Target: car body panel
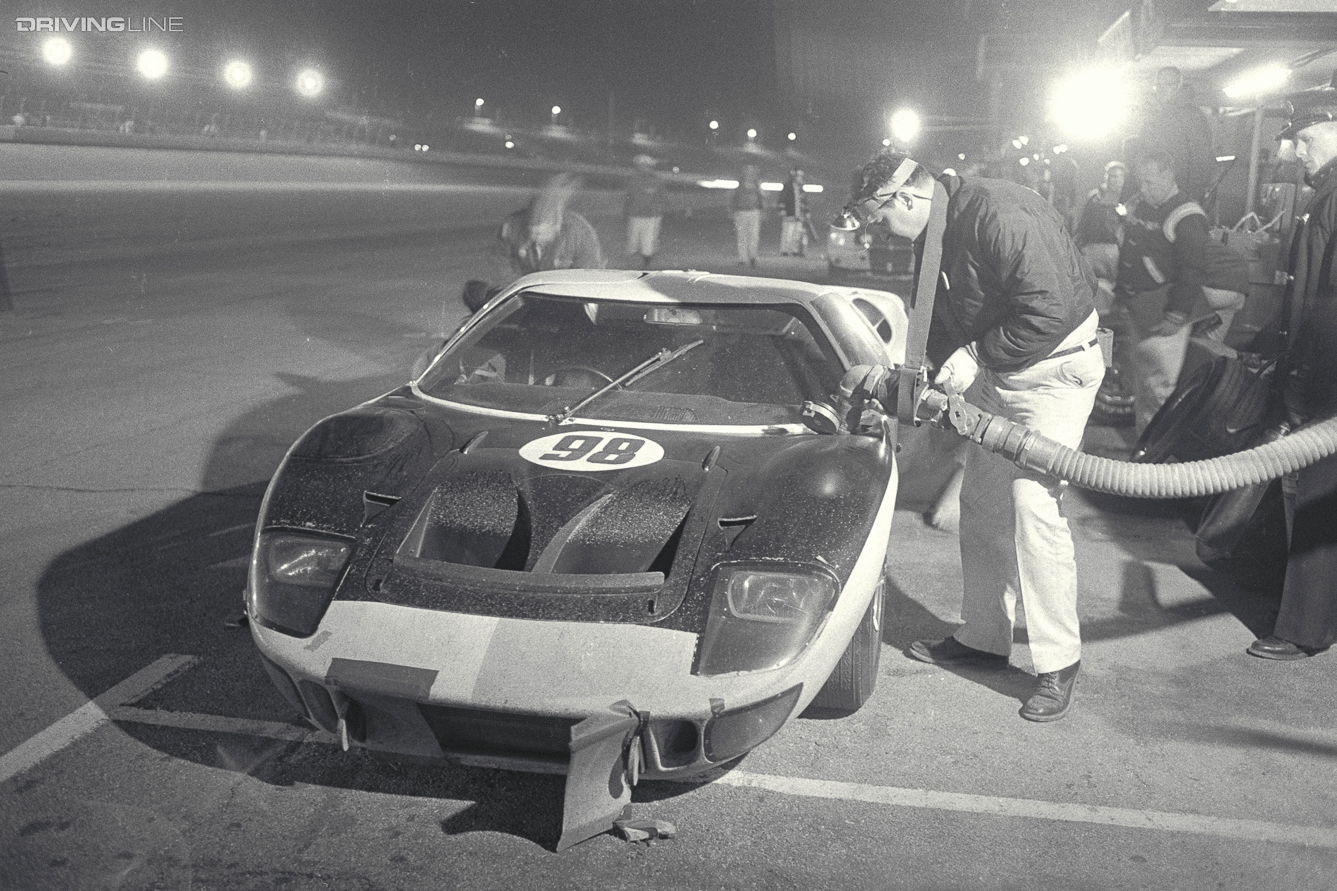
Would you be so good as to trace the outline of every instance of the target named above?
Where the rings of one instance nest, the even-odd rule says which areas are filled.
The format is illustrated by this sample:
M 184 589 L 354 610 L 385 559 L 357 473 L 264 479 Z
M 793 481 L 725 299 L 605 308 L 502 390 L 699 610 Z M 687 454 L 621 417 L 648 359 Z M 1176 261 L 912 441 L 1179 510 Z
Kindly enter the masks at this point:
M 561 406 L 566 387 L 482 381 L 467 398 L 516 392 L 543 397 L 516 411 L 438 398 L 433 390 L 487 319 L 467 320 L 424 374 L 411 384 L 318 423 L 293 445 L 271 483 L 262 506 L 247 600 L 252 636 L 278 689 L 312 722 L 374 752 L 412 760 L 481 759 L 494 766 L 562 770 L 562 736 L 575 723 L 621 704 L 642 716 L 641 763 L 646 776 L 679 776 L 707 769 L 725 756 L 710 749 L 711 726 L 743 708 L 775 709 L 765 737 L 813 700 L 845 650 L 880 587 L 897 488 L 892 427 L 873 435 L 819 436 L 794 423 L 747 424 L 748 410 L 726 412 L 737 424 L 660 423 L 594 415 L 623 412 L 619 400 L 671 404 L 700 396 L 620 391 L 567 417 L 533 409 L 551 397 Z M 900 361 L 905 313 L 898 297 L 875 291 L 694 273 L 586 272 L 531 275 L 489 302 L 477 316 L 496 312 L 514 293 L 615 305 L 795 306 L 830 339 L 842 365 Z M 836 593 L 809 638 L 775 666 L 723 671 L 704 665 L 703 644 L 721 611 L 720 574 L 738 569 L 830 579 Z M 341 542 L 350 555 L 309 633 L 279 625 L 256 604 L 263 541 L 274 534 Z

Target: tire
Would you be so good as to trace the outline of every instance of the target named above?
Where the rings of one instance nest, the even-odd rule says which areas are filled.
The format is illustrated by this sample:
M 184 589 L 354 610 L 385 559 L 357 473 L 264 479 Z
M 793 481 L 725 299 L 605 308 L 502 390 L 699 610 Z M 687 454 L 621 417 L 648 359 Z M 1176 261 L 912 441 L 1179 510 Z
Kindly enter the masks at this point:
M 884 613 L 885 577 L 879 581 L 871 603 L 841 658 L 811 704 L 812 708 L 849 714 L 855 713 L 868 699 L 875 689 L 882 646 L 882 630 Z

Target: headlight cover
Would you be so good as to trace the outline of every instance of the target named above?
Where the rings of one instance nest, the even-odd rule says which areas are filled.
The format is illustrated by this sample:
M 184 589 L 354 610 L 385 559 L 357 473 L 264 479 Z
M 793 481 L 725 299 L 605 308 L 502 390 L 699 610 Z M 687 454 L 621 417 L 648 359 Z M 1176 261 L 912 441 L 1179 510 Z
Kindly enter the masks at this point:
M 741 671 L 757 671 L 783 667 L 804 650 L 824 622 L 836 598 L 839 587 L 837 579 L 825 568 L 809 564 L 721 564 L 716 570 L 711 606 L 697 670 L 699 674 L 709 676 Z
M 251 574 L 251 615 L 264 625 L 279 631 L 301 637 L 313 634 L 332 597 L 351 553 L 351 543 L 347 540 L 314 534 L 285 531 L 266 531 L 260 535 Z

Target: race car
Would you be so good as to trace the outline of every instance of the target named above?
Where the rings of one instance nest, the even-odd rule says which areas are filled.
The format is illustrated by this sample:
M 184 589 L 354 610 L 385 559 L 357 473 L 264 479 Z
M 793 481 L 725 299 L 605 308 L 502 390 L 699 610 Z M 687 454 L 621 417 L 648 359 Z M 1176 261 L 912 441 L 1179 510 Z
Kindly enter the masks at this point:
M 900 298 L 878 291 L 706 273 L 567 270 L 526 276 L 499 293 L 461 326 L 417 380 L 317 424 L 293 445 L 269 485 L 260 513 L 245 598 L 249 627 L 268 673 L 288 701 L 311 723 L 382 757 L 567 774 L 567 841 L 605 829 L 638 778 L 681 778 L 737 760 L 810 706 L 851 713 L 874 688 L 882 641 L 884 564 L 897 488 L 894 421 L 834 433 L 805 417 L 805 406 L 830 404 L 851 367 L 901 364 L 906 324 Z

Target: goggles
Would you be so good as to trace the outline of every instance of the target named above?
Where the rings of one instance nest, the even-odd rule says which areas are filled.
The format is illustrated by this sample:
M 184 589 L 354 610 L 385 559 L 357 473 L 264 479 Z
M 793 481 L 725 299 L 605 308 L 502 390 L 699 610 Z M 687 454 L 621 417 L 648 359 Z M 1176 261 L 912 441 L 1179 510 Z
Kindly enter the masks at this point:
M 868 223 L 875 212 L 894 196 L 910 177 L 917 165 L 916 161 L 907 157 L 901 163 L 888 181 L 876 185 L 873 192 L 869 194 L 871 183 L 865 186 L 836 216 L 829 226 L 839 231 L 853 231 Z

